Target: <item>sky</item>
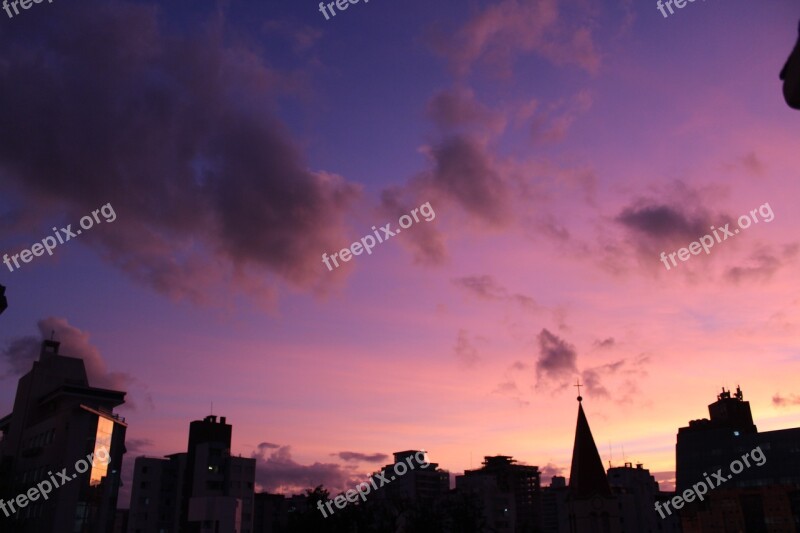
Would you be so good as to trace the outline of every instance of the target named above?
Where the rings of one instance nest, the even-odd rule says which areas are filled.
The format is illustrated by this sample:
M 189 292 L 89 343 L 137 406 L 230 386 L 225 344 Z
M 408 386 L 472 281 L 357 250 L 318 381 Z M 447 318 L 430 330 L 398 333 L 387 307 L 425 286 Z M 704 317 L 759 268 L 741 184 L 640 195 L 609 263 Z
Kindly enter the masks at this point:
M 760 431 L 800 426 L 798 253 L 800 113 L 785 106 L 778 75 L 795 42 L 800 7 L 794 2 L 701 1 L 663 17 L 653 2 L 568 0 L 362 1 L 325 18 L 314 2 L 60 2 L 56 0 L 2 19 L 0 73 L 0 253 L 12 256 L 54 235 L 74 236 L 16 268 L 0 265 L 10 307 L 0 318 L 0 412 L 11 412 L 18 377 L 29 370 L 40 340 L 54 332 L 63 354 L 84 358 L 92 385 L 128 391 L 120 412 L 129 422 L 124 481 L 129 488 L 133 458 L 185 451 L 189 423 L 213 412 L 233 425 L 232 453 L 256 458 L 258 489 L 289 494 L 320 484 L 336 492 L 353 486 L 401 450 L 420 449 L 454 475 L 479 466 L 484 455 L 509 455 L 543 470 L 543 486 L 555 475 L 568 475 L 577 414 L 576 383 L 604 465 L 641 461 L 668 490 L 674 484 L 676 430 L 707 414 L 720 389 L 741 386 Z M 363 243 L 335 262 L 324 263 L 356 241 Z M 707 235 L 706 248 L 675 254 Z

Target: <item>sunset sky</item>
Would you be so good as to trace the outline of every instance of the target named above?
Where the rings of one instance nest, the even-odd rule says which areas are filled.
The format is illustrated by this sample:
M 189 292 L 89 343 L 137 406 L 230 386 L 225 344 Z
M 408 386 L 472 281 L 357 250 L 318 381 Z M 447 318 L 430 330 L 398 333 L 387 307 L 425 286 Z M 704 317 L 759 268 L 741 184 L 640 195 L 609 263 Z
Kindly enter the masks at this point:
M 126 484 L 135 456 L 185 452 L 189 423 L 213 412 L 233 424 L 233 453 L 257 458 L 257 480 L 264 491 L 291 493 L 322 483 L 335 491 L 353 486 L 399 450 L 426 449 L 430 459 L 455 474 L 479 465 L 484 455 L 504 454 L 544 469 L 543 484 L 559 473 L 568 477 L 577 410 L 575 380 L 581 379 L 584 407 L 604 463 L 640 462 L 671 488 L 677 428 L 704 416 L 721 387 L 741 385 L 760 431 L 800 426 L 800 284 L 800 209 L 800 114 L 783 103 L 778 74 L 797 38 L 798 2 L 695 1 L 665 19 L 651 1 L 525 0 L 375 0 L 355 4 L 326 21 L 316 2 L 150 2 L 43 2 L 0 24 L 0 254 L 15 254 L 109 203 L 117 215 L 11 272 L 0 263 L 0 284 L 6 285 L 9 308 L 0 318 L 0 417 L 11 411 L 18 377 L 29 370 L 41 338 L 54 330 L 63 354 L 86 358 L 91 384 L 128 391 Z M 427 202 L 436 213 L 331 272 L 320 259 L 338 251 Z M 678 250 L 759 207 L 774 214 L 668 271 L 658 256 Z

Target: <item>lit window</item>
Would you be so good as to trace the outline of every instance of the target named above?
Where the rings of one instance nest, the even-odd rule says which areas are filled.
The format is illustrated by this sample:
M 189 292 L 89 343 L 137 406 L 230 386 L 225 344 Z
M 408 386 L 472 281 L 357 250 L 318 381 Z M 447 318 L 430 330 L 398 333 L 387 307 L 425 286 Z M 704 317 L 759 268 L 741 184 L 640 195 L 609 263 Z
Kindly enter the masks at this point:
M 110 461 L 111 453 L 111 442 L 114 426 L 114 422 L 104 417 L 98 417 L 98 420 L 90 481 L 90 485 L 93 486 L 100 484 L 103 478 L 107 475 L 108 467 L 108 462 L 101 459 L 104 458 Z

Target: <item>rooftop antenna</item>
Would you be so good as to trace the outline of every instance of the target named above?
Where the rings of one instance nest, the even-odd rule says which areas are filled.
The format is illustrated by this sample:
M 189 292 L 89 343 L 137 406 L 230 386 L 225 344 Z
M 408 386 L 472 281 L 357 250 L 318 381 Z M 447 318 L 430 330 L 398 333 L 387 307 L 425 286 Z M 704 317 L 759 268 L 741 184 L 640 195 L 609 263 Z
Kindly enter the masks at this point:
M 211 413 L 210 413 L 213 417 L 213 401 L 211 401 Z
M 624 443 L 622 446 L 623 460 L 623 462 L 626 463 L 626 458 L 624 450 Z
M 612 448 L 609 439 L 609 468 L 612 468 L 612 458 L 613 460 Z

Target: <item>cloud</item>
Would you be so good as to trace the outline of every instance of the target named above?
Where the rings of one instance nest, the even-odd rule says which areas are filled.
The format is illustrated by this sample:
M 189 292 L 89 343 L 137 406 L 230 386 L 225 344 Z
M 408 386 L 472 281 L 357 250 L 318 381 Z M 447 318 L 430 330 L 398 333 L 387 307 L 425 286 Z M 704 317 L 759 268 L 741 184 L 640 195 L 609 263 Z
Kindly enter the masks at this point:
M 268 443 L 261 443 L 256 451 L 252 452 L 252 457 L 256 459 L 256 481 L 262 491 L 285 493 L 298 493 L 321 484 L 332 493 L 336 493 L 353 486 L 359 481 L 338 464 L 316 462 L 310 465 L 302 465 L 293 460 L 291 455 L 290 446 L 279 446 Z
M 132 454 L 143 454 L 147 450 L 151 449 L 154 443 L 151 439 L 143 438 L 126 438 L 125 442 L 125 446 L 127 453 Z
M 617 380 L 618 384 L 613 388 L 613 398 L 616 403 L 629 403 L 640 392 L 636 381 L 623 376 L 641 377 L 648 375 L 644 367 L 650 360 L 649 356 L 641 354 L 634 358 L 625 358 L 612 362 L 584 369 L 581 373 L 581 378 L 586 388 L 586 393 L 596 398 L 610 398 L 612 394 L 603 382 L 613 376 L 619 375 L 621 379 Z
M 551 462 L 549 462 L 544 466 L 539 468 L 540 472 L 540 477 L 543 481 L 547 479 L 550 479 L 554 476 L 564 476 L 565 468 L 558 466 Z
M 473 367 L 480 359 L 476 348 L 471 343 L 469 339 L 466 330 L 459 330 L 454 351 L 457 358 L 465 367 Z
M 625 359 L 608 364 L 602 365 L 584 370 L 581 375 L 586 387 L 586 391 L 591 395 L 599 397 L 608 397 L 608 390 L 602 385 L 601 380 L 602 376 L 616 373 L 625 363 Z
M 470 18 L 461 28 L 454 32 L 442 30 L 430 38 L 434 49 L 448 60 L 455 71 L 460 75 L 467 74 L 475 62 L 482 61 L 506 73 L 510 72 L 513 60 L 518 54 L 535 53 L 557 65 L 575 65 L 593 73 L 599 70 L 601 59 L 589 29 L 574 23 L 575 17 L 560 17 L 558 0 L 504 0 L 488 6 Z
M 486 132 L 486 130 L 493 134 L 498 134 L 504 130 L 507 122 L 504 113 L 491 109 L 477 100 L 472 89 L 466 88 L 455 88 L 448 90 L 443 90 L 433 96 L 427 107 L 427 116 L 441 129 L 448 132 L 461 129 L 472 131 L 476 133 Z
M 641 202 L 634 206 L 627 207 L 616 217 L 616 221 L 646 239 L 657 241 L 680 239 L 684 241 L 698 238 L 705 233 L 710 224 L 710 219 L 706 216 L 694 216 L 684 212 L 678 207 L 655 203 L 645 203 Z
M 421 178 L 425 185 L 435 193 L 454 202 L 480 223 L 487 225 L 491 228 L 502 228 L 511 224 L 511 196 L 510 185 L 507 179 L 499 169 L 485 142 L 474 137 L 463 135 L 453 135 L 426 149 L 432 164 L 433 169 Z
M 519 293 L 511 294 L 507 289 L 496 282 L 492 276 L 486 275 L 480 276 L 470 276 L 452 279 L 454 285 L 483 300 L 496 301 L 510 301 L 516 303 L 529 310 L 538 310 L 539 306 L 533 298 Z
M 502 394 L 507 393 L 519 393 L 519 390 L 515 382 L 511 381 L 507 381 L 499 384 L 498 385 L 493 392 Z
M 577 354 L 574 347 L 546 329 L 543 329 L 538 336 L 539 346 L 539 355 L 536 364 L 536 369 L 537 381 L 543 377 L 547 379 L 560 380 L 569 379 L 573 374 L 577 374 Z
M 52 6 L 59 21 L 39 25 L 33 38 L 25 20 L 0 34 L 0 46 L 9 54 L 0 68 L 0 92 L 15 105 L 4 114 L 0 142 L 0 185 L 21 191 L 27 204 L 56 201 L 70 222 L 108 202 L 112 204 L 119 219 L 80 236 L 83 243 L 96 248 L 104 259 L 136 280 L 170 297 L 212 303 L 208 285 L 230 286 L 255 298 L 267 300 L 275 297 L 275 283 L 282 281 L 297 287 L 322 290 L 341 274 L 328 273 L 319 263 L 320 250 L 337 249 L 349 236 L 344 230 L 344 215 L 360 193 L 359 187 L 334 174 L 310 169 L 287 129 L 271 112 L 274 99 L 297 85 L 297 80 L 270 67 L 257 47 L 227 35 L 221 18 L 191 25 L 192 31 L 169 26 L 157 6 L 126 2 L 90 0 L 67 8 Z
M 534 142 L 543 143 L 559 142 L 565 139 L 571 127 L 578 117 L 590 109 L 593 101 L 591 94 L 588 90 L 582 90 L 569 100 L 561 99 L 548 106 L 548 108 L 537 113 L 532 120 L 531 133 Z
M 97 348 L 91 344 L 89 334 L 71 325 L 64 318 L 50 317 L 38 321 L 37 325 L 40 332 L 40 338 L 29 336 L 11 340 L 0 354 L 9 368 L 3 377 L 12 377 L 19 376 L 31 370 L 33 362 L 39 359 L 42 340 L 50 338 L 51 333 L 60 344 L 59 355 L 83 359 L 89 384 L 93 387 L 128 392 L 133 385 L 139 382 L 128 373 L 108 371 L 107 364 Z M 126 394 L 126 403 L 121 407 L 135 408 L 136 404 Z M 152 408 L 152 399 L 145 392 L 145 400 Z
M 521 371 L 525 371 L 528 367 L 528 365 L 520 361 L 516 361 L 511 365 L 510 370 Z
M 744 264 L 727 269 L 725 273 L 725 278 L 729 281 L 735 284 L 748 281 L 767 281 L 783 266 L 791 259 L 797 255 L 798 249 L 798 244 L 785 245 L 781 251 L 775 251 L 772 247 L 763 246 L 759 247 L 746 259 Z
M 777 407 L 785 407 L 793 405 L 800 405 L 800 395 L 791 394 L 787 397 L 781 396 L 778 392 L 773 396 L 772 401 L 773 405 Z
M 521 391 L 514 380 L 508 380 L 498 384 L 492 392 L 492 394 L 497 394 L 506 396 L 513 400 L 518 406 L 522 407 L 530 405 L 530 402 L 522 399 Z
M 343 451 L 335 455 L 346 461 L 364 462 L 383 463 L 389 460 L 389 455 L 380 453 L 367 454 L 356 452 Z
M 505 288 L 501 286 L 490 275 L 484 275 L 480 276 L 471 276 L 453 279 L 452 282 L 457 286 L 466 290 L 479 298 L 487 300 L 499 300 L 507 298 L 507 292 Z
M 763 178 L 767 176 L 767 167 L 761 158 L 759 158 L 755 151 L 751 151 L 741 156 L 736 158 L 734 162 L 723 165 L 726 171 L 743 169 L 746 174 L 759 178 Z
M 40 341 L 33 337 L 21 337 L 9 341 L 0 353 L 7 368 L 5 372 L 0 375 L 3 378 L 20 376 L 31 370 L 33 362 L 38 359 L 40 345 Z
M 599 339 L 594 342 L 594 345 L 599 348 L 609 348 L 614 346 L 615 344 L 615 340 L 613 337 L 609 337 L 603 340 L 599 340 Z
M 439 265 L 445 263 L 448 256 L 441 229 L 434 223 L 435 219 L 414 224 L 410 229 L 404 232 L 403 238 L 398 241 L 401 245 L 410 250 L 413 255 L 413 260 L 416 264 L 429 265 Z M 417 196 L 418 202 L 405 198 L 403 187 L 391 187 L 381 192 L 381 207 L 379 212 L 392 220 L 399 220 L 400 216 L 407 215 L 415 207 L 430 202 L 430 198 L 422 200 L 426 193 L 421 193 Z M 431 205 L 433 212 L 437 211 L 438 203 L 434 201 Z

